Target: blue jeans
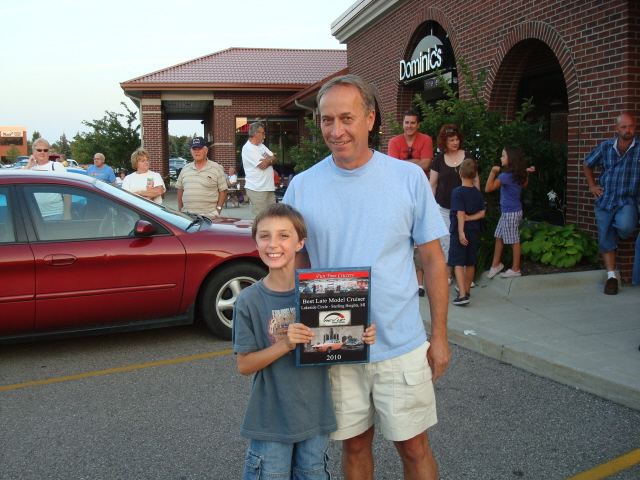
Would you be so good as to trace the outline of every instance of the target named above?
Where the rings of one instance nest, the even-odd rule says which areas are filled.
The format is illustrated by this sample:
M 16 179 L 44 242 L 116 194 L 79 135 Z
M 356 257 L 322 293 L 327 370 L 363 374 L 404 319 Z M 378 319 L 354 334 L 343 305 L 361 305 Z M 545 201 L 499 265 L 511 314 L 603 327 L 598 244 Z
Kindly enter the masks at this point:
M 328 470 L 328 435 L 320 435 L 297 443 L 285 443 L 250 439 L 250 445 L 245 458 L 245 465 L 243 480 L 262 480 L 267 479 L 290 480 L 330 480 L 331 476 Z
M 595 214 L 597 223 L 599 248 L 600 252 L 603 253 L 617 249 L 617 235 L 624 239 L 628 238 L 635 230 L 638 222 L 638 211 L 636 205 L 625 205 L 616 209 L 609 211 L 595 207 Z

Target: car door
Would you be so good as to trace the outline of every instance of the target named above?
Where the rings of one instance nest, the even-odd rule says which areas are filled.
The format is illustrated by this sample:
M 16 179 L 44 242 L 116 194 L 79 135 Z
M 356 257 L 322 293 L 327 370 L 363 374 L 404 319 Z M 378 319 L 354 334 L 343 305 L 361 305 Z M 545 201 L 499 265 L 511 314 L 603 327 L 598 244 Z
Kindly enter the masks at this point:
M 111 198 L 96 189 L 50 184 L 22 185 L 22 191 L 33 226 L 34 241 L 30 243 L 35 261 L 36 330 L 139 321 L 172 317 L 178 314 L 183 292 L 186 254 L 181 242 L 161 223 L 127 204 Z M 133 235 L 134 224 L 140 219 L 149 221 L 157 228 L 157 234 L 150 237 L 138 238 Z M 51 206 L 42 203 L 56 197 L 64 203 L 65 213 L 61 219 L 42 216 L 42 212 L 51 211 Z
M 34 328 L 35 314 L 35 283 L 34 258 L 28 243 L 14 195 L 12 194 L 13 188 L 8 185 L 0 185 L 0 335 L 28 332 Z

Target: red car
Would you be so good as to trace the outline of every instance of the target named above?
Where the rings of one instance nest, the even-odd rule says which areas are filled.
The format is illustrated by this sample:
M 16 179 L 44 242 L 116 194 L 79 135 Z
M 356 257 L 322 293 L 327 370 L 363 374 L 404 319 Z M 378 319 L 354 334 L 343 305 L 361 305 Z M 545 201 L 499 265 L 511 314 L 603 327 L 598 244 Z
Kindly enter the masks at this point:
M 0 343 L 91 333 L 131 330 L 191 323 L 198 318 L 204 320 L 217 336 L 230 339 L 233 308 L 241 290 L 267 274 L 250 235 L 251 222 L 225 218 L 213 219 L 180 213 L 90 177 L 66 173 L 12 170 L 0 172 Z
M 341 349 L 343 345 L 343 342 L 332 340 L 328 340 L 321 344 L 311 346 L 314 351 L 321 352 L 331 353 L 332 351 Z

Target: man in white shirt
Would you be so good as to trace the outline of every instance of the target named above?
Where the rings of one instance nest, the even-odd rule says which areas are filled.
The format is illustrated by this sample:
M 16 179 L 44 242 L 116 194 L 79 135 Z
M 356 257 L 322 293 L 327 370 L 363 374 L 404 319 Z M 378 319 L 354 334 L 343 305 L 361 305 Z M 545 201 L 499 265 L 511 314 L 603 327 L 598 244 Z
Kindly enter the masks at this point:
M 275 193 L 273 165 L 278 161 L 273 154 L 263 143 L 266 134 L 264 124 L 260 122 L 255 122 L 250 125 L 249 132 L 249 139 L 242 149 L 242 160 L 245 173 L 245 186 L 251 202 L 252 212 L 254 217 L 263 209 L 272 204 L 276 204 Z

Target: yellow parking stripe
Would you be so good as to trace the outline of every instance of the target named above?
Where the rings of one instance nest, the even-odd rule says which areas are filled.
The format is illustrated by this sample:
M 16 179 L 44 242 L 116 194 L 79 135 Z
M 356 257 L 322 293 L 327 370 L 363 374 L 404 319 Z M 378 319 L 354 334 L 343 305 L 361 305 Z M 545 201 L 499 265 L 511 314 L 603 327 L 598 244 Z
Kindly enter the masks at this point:
M 640 449 L 631 452 L 592 469 L 567 479 L 568 480 L 600 480 L 608 477 L 640 463 Z
M 234 353 L 231 349 L 221 351 L 161 361 L 117 368 L 67 376 L 10 385 L 0 386 L 0 391 L 4 391 L 47 384 L 67 381 L 91 377 L 140 369 L 183 362 L 202 359 L 217 356 Z

